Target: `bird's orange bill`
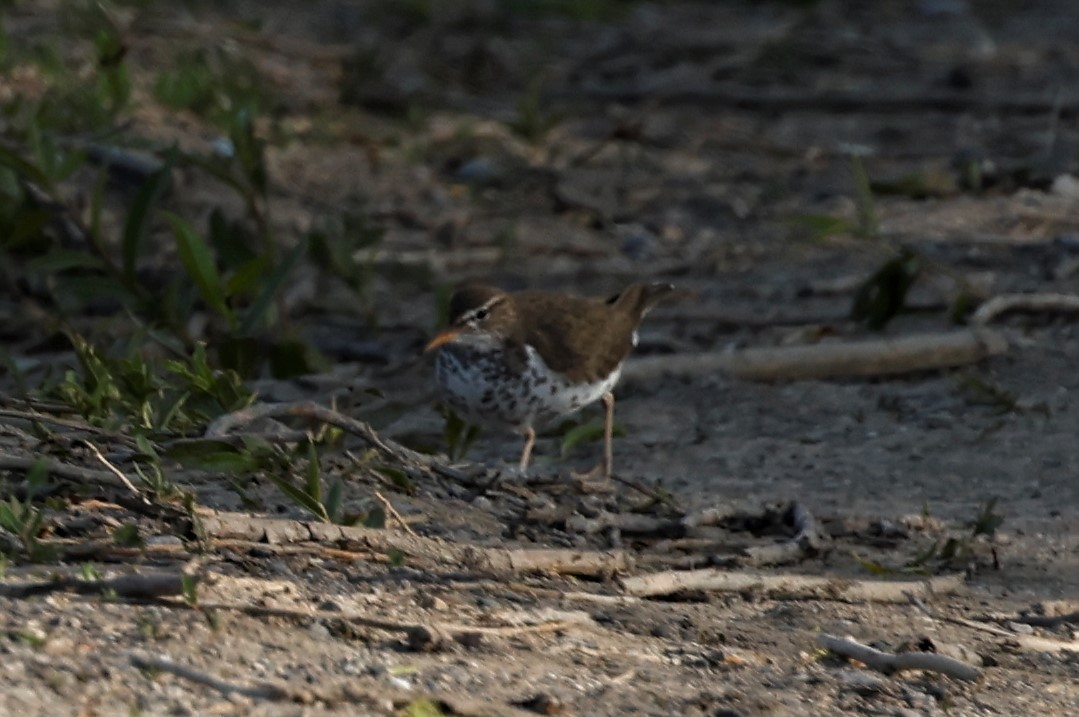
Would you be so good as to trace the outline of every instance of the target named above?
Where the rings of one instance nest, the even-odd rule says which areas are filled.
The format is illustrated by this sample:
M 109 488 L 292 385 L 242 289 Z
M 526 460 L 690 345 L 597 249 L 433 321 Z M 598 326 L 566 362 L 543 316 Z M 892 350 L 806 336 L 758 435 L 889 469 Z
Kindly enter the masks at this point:
M 459 335 L 461 330 L 455 327 L 450 327 L 437 334 L 424 348 L 424 352 L 430 351 L 454 340 Z

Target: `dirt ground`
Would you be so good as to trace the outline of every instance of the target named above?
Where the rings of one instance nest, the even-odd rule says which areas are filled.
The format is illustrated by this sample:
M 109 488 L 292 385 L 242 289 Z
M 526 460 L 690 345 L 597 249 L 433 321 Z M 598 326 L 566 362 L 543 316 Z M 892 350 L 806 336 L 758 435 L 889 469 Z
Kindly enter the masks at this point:
M 1079 414 L 1070 392 L 1079 390 L 1079 335 L 1067 310 L 1004 314 L 990 322 L 1008 350 L 962 367 L 880 376 L 752 383 L 717 371 L 632 372 L 618 387 L 615 490 L 589 493 L 567 476 L 598 457 L 598 443 L 585 443 L 561 456 L 559 435 L 543 437 L 527 480 L 503 471 L 520 448 L 515 437 L 483 433 L 466 458 L 488 470 L 462 482 L 427 474 L 409 495 L 355 467 L 359 439 L 325 459 L 358 506 L 384 495 L 417 536 L 390 519 L 385 529 L 323 541 L 295 537 L 308 518 L 264 480 L 247 487 L 257 510 L 213 473 L 176 474 L 196 495 L 207 531 L 199 541 L 121 497 L 93 493 L 49 517 L 69 556 L 60 564 L 8 564 L 0 597 L 0 715 L 311 715 L 332 714 L 792 715 L 1079 715 Z M 303 274 L 288 298 L 310 341 L 335 362 L 325 375 L 259 384 L 262 399 L 331 401 L 405 446 L 442 446 L 429 362 L 419 351 L 435 326 L 436 291 L 474 277 L 504 286 L 610 294 L 639 277 L 671 281 L 679 295 L 649 315 L 636 355 L 647 358 L 880 338 L 848 316 L 855 291 L 898 246 L 914 248 L 925 264 L 904 312 L 882 332 L 887 338 L 956 330 L 949 308 L 965 286 L 977 299 L 1024 292 L 1079 293 L 1079 180 L 1075 179 L 1079 107 L 1079 10 L 1068 0 L 631 3 L 594 22 L 524 11 L 512 3 L 409 4 L 419 15 L 342 0 L 317 3 L 232 4 L 217 10 L 124 10 L 132 63 L 152 66 L 179 44 L 230 46 L 270 77 L 288 139 L 269 148 L 274 221 L 286 241 L 312 229 L 329 207 L 360 207 L 386 235 L 363 259 L 370 275 L 365 302 L 339 281 Z M 196 610 L 177 598 L 17 593 L 27 582 L 79 574 L 87 561 L 104 577 L 189 571 L 201 576 Z M 926 669 L 885 675 L 821 650 L 821 633 L 851 638 L 890 653 L 925 649 L 957 657 L 981 670 L 971 683 Z M 631 594 L 625 579 L 666 570 L 711 567 L 796 581 L 776 589 L 690 590 L 654 597 Z M 137 106 L 127 133 L 143 142 L 210 147 L 213 128 L 148 102 Z M 621 570 L 492 569 L 484 556 L 537 548 L 631 558 Z M 964 578 L 958 590 L 895 600 L 844 599 L 846 581 L 923 581 L 932 575 Z M 867 204 L 855 188 L 851 155 L 859 156 L 873 183 L 874 239 L 839 231 L 810 236 L 823 215 L 854 221 Z M 746 556 L 792 538 L 783 508 L 793 504 L 813 515 L 823 537 L 813 548 L 755 564 Z M 1 417 L 0 454 L 32 457 L 55 448 L 28 439 L 25 421 Z M 151 539 L 142 551 L 101 548 L 101 536 L 133 519 Z M 176 210 L 196 214 L 218 200 L 213 188 L 192 179 Z M 48 32 L 50 9 L 20 7 L 8 27 Z M 727 512 L 718 525 L 689 529 L 682 518 L 715 508 Z M 808 595 L 795 584 L 806 575 L 835 579 L 830 588 Z M 986 509 L 1003 520 L 990 534 L 973 535 L 972 525 Z M 627 515 L 654 521 L 635 531 Z

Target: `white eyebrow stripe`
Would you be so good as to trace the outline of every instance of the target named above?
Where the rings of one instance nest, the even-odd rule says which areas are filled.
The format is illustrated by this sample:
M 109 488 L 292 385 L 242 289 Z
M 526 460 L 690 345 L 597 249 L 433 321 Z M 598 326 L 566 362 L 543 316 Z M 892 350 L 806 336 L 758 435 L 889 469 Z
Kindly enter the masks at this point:
M 487 310 L 489 311 L 493 306 L 503 301 L 507 297 L 495 295 L 482 305 L 471 310 L 462 315 L 460 322 L 463 323 L 468 323 L 476 320 L 477 315 L 480 311 Z

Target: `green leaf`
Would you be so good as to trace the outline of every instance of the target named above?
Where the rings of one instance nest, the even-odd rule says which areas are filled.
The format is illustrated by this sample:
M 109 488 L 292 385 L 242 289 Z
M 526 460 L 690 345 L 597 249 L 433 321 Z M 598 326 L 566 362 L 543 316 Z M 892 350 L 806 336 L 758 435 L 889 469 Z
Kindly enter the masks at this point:
M 0 246 L 13 250 L 25 248 L 38 248 L 46 241 L 42 234 L 44 228 L 52 219 L 48 211 L 28 205 L 23 205 L 16 212 L 10 223 L 10 229 L 7 235 L 0 239 Z
M 318 453 L 314 443 L 308 443 L 307 448 L 307 459 L 308 461 L 306 473 L 306 491 L 309 496 L 321 506 L 322 502 L 321 479 L 321 468 Z
M 269 347 L 269 358 L 271 374 L 276 379 L 284 379 L 314 373 L 325 363 L 316 351 L 299 340 L 282 340 Z
M 240 221 L 230 222 L 220 208 L 215 208 L 211 213 L 209 219 L 209 239 L 215 250 L 221 266 L 230 269 L 237 269 L 260 257 L 249 246 L 249 233 Z
M 857 321 L 863 321 L 870 329 L 877 330 L 884 328 L 904 308 L 909 290 L 921 272 L 921 261 L 914 252 L 904 248 L 900 254 L 884 263 L 856 292 L 850 314 L 851 318 Z
M 98 305 L 107 300 L 113 300 L 125 307 L 132 307 L 137 303 L 138 299 L 131 291 L 113 278 L 105 275 L 70 275 L 63 278 L 62 287 L 70 297 L 84 304 L 94 303 Z
M 923 567 L 931 560 L 936 557 L 940 549 L 941 545 L 940 541 L 936 541 L 923 551 L 917 554 L 907 562 L 907 568 L 919 568 Z
M 894 569 L 884 565 L 880 562 L 865 558 L 855 555 L 854 557 L 863 568 L 872 574 L 881 576 L 894 575 L 897 571 Z
M 857 214 L 858 235 L 864 239 L 873 239 L 879 237 L 879 226 L 875 209 L 874 197 L 870 180 L 861 159 L 858 155 L 851 155 L 851 169 L 855 185 L 855 199 Z
M 100 270 L 104 270 L 104 264 L 101 259 L 87 252 L 78 250 L 55 249 L 45 254 L 34 258 L 26 262 L 25 267 L 31 273 L 60 273 L 73 268 Z
M 416 490 L 410 479 L 405 471 L 399 468 L 385 465 L 374 465 L 373 470 L 390 479 L 394 486 L 409 495 L 414 495 Z
M 325 501 L 325 508 L 332 521 L 338 524 L 342 523 L 343 511 L 343 482 L 340 480 L 335 480 L 331 485 Z
M 187 222 L 173 213 L 164 214 L 171 225 L 175 237 L 180 258 L 188 274 L 193 281 L 204 301 L 214 310 L 229 321 L 230 325 L 234 323 L 234 316 L 227 306 L 224 285 L 209 247 Z
M 828 214 L 808 213 L 789 217 L 788 223 L 802 228 L 808 232 L 808 239 L 812 241 L 820 241 L 837 235 L 852 234 L 857 231 L 857 225 L 845 218 Z
M 363 521 L 364 527 L 379 529 L 384 528 L 386 524 L 386 514 L 384 509 L 380 507 L 377 507 L 370 510 Z
M 249 335 L 263 320 L 275 297 L 299 262 L 308 251 L 308 245 L 306 241 L 300 241 L 283 259 L 263 285 L 259 295 L 246 312 L 239 328 L 239 332 L 243 335 Z
M 303 508 L 325 522 L 331 522 L 329 517 L 322 503 L 312 498 L 306 491 L 295 486 L 288 479 L 271 472 L 266 474 L 273 484 L 295 504 Z
M 127 547 L 143 547 L 145 543 L 141 536 L 138 525 L 134 523 L 128 523 L 122 525 L 113 531 L 112 536 L 113 540 L 119 545 Z
M 196 606 L 198 603 L 198 577 L 187 573 L 181 573 L 182 592 L 184 600 L 189 606 Z
M 237 296 L 245 294 L 254 289 L 265 276 L 270 266 L 268 258 L 264 256 L 256 256 L 246 263 L 237 267 L 229 277 L 226 283 L 227 292 L 231 296 Z
M 132 283 L 135 279 L 136 263 L 148 234 L 151 218 L 158 203 L 170 184 L 175 155 L 172 153 L 162 168 L 150 175 L 140 188 L 130 209 L 125 224 L 122 239 L 122 269 L 127 280 Z
M 83 580 L 88 581 L 95 581 L 102 580 L 104 577 L 94 564 L 89 562 L 85 562 L 80 565 L 80 575 Z
M 184 467 L 235 474 L 254 471 L 260 468 L 262 464 L 258 457 L 248 450 L 242 450 L 225 441 L 209 439 L 177 442 L 169 445 L 163 451 L 163 458 L 180 463 Z
M 26 160 L 4 145 L 0 143 L 0 166 L 8 167 L 24 178 L 39 185 L 44 189 L 51 189 L 51 182 L 47 175 L 37 166 Z
M 405 706 L 396 713 L 400 717 L 441 717 L 445 714 L 439 705 L 435 702 L 426 698 L 419 698 L 411 702 Z
M 601 440 L 604 434 L 604 422 L 601 418 L 578 424 L 564 432 L 561 443 L 561 454 L 564 458 L 579 444 Z M 612 435 L 620 437 L 625 435 L 625 430 L 617 425 L 613 427 Z
M 975 536 L 982 534 L 990 536 L 994 535 L 996 531 L 1004 522 L 1004 517 L 995 511 L 998 501 L 998 497 L 991 497 L 982 508 L 972 528 L 972 534 Z

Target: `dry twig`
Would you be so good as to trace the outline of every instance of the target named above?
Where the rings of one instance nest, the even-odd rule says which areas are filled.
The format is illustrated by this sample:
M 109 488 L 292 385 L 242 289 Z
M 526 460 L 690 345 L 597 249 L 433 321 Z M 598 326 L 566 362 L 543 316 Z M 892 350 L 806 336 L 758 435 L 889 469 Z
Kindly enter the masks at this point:
M 999 333 L 985 329 L 977 329 L 865 341 L 838 341 L 809 345 L 746 349 L 734 352 L 689 354 L 641 358 L 627 363 L 624 376 L 630 380 L 662 375 L 698 375 L 724 371 L 736 378 L 755 381 L 788 381 L 850 376 L 872 376 L 897 374 L 951 367 L 973 363 L 1007 351 L 1007 342 Z
M 355 626 L 371 628 L 406 635 L 410 649 L 428 651 L 440 649 L 452 641 L 471 646 L 484 637 L 509 637 L 525 634 L 561 631 L 574 626 L 591 625 L 593 621 L 588 613 L 581 611 L 567 611 L 547 610 L 542 614 L 520 613 L 512 624 L 493 626 L 467 625 L 452 623 L 414 623 L 333 611 L 304 611 L 295 609 L 231 603 L 201 603 L 200 610 L 228 610 L 254 616 L 277 617 L 300 621 L 321 620 L 333 623 L 345 623 Z
M 15 470 L 26 471 L 32 469 L 40 462 L 51 477 L 65 479 L 82 483 L 98 484 L 121 488 L 128 488 L 128 484 L 118 479 L 112 472 L 91 469 L 65 463 L 43 456 L 27 457 L 4 454 L 0 453 L 0 470 Z
M 168 672 L 190 681 L 209 687 L 225 695 L 237 694 L 256 699 L 281 700 L 292 700 L 302 702 L 310 702 L 310 697 L 303 693 L 268 683 L 263 683 L 250 687 L 233 684 L 162 657 L 153 657 L 132 653 L 130 657 L 131 664 L 142 670 Z
M 994 297 L 984 302 L 970 317 L 970 323 L 976 326 L 984 326 L 1005 313 L 1016 311 L 1048 313 L 1048 312 L 1067 313 L 1079 313 L 1079 296 L 1059 293 L 1032 293 L 1030 294 L 1007 294 Z
M 762 593 L 777 599 L 826 599 L 842 601 L 895 602 L 907 602 L 909 592 L 925 596 L 955 593 L 964 583 L 963 575 L 942 576 L 921 581 L 887 581 L 855 580 L 795 574 L 769 575 L 714 569 L 684 571 L 671 571 L 621 578 L 620 583 L 627 594 L 645 597 L 655 597 L 693 590 Z
M 356 435 L 373 447 L 404 465 L 414 465 L 425 468 L 452 480 L 467 483 L 471 482 L 465 473 L 446 464 L 436 457 L 414 451 L 391 440 L 381 437 L 370 425 L 310 401 L 288 403 L 258 404 L 218 417 L 206 428 L 205 437 L 220 438 L 241 427 L 257 420 L 265 418 L 301 417 L 329 424 Z
M 49 424 L 106 437 L 110 439 L 127 443 L 133 443 L 132 439 L 128 436 L 80 421 L 46 414 L 36 411 L 27 411 L 9 408 L 0 408 L 0 418 L 10 418 L 39 423 Z
M 906 670 L 922 670 L 936 672 L 964 681 L 976 681 L 980 676 L 981 672 L 977 667 L 941 654 L 925 652 L 909 652 L 893 654 L 883 652 L 848 638 L 840 638 L 822 633 L 818 637 L 818 641 L 823 647 L 836 654 L 862 662 L 872 669 L 885 674 L 891 674 Z
M 98 460 L 130 490 L 130 491 L 147 504 L 151 503 L 130 481 L 124 473 L 108 460 L 94 444 L 87 440 L 81 442 L 90 449 Z
M 113 594 L 120 597 L 136 599 L 145 599 L 181 595 L 183 591 L 183 579 L 181 573 L 141 574 L 124 575 L 105 580 L 85 580 L 69 577 L 64 577 L 46 582 L 26 583 L 9 583 L 0 585 L 0 595 L 7 597 L 23 598 L 61 591 L 68 591 L 80 594 Z
M 257 517 L 236 513 L 201 511 L 200 519 L 205 535 L 209 538 L 225 537 L 276 543 L 316 542 L 326 544 L 338 543 L 360 546 L 364 549 L 383 554 L 400 552 L 409 557 L 458 568 L 467 568 L 498 574 L 528 572 L 565 574 L 592 577 L 604 577 L 628 571 L 632 565 L 630 557 L 622 551 L 597 551 L 562 549 L 510 549 L 457 544 L 436 539 L 360 527 Z
M 386 512 L 386 514 L 394 519 L 405 532 L 412 536 L 416 536 L 416 534 L 400 514 L 393 506 L 379 491 L 375 491 L 374 496 L 381 504 Z

